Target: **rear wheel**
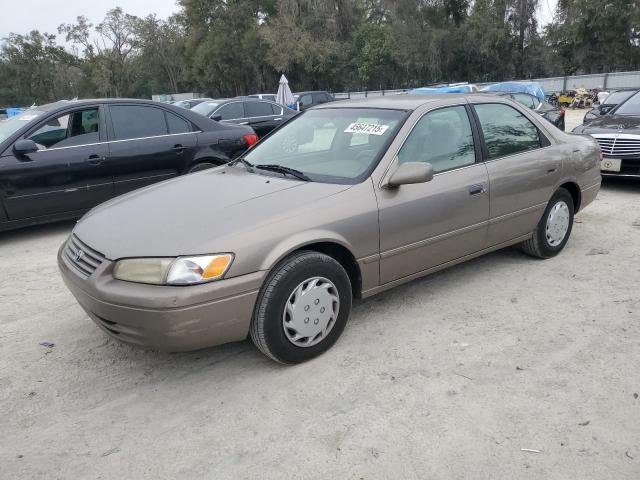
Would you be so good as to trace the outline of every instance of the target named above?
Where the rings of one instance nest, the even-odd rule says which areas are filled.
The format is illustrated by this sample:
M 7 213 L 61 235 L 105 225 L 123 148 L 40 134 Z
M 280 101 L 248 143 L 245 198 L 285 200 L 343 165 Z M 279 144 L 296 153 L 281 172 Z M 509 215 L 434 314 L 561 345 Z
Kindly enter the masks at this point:
M 539 258 L 549 258 L 558 254 L 564 247 L 569 239 L 573 224 L 574 210 L 573 196 L 564 188 L 559 188 L 554 195 L 548 204 L 542 217 L 533 233 L 532 237 L 521 244 L 522 251 L 530 255 Z
M 350 315 L 352 296 L 350 280 L 344 268 L 334 259 L 321 253 L 310 251 L 302 251 L 292 255 L 281 262 L 270 274 L 266 280 L 258 298 L 251 323 L 250 336 L 257 347 L 267 356 L 281 363 L 290 364 L 300 363 L 320 355 L 331 347 L 340 336 Z

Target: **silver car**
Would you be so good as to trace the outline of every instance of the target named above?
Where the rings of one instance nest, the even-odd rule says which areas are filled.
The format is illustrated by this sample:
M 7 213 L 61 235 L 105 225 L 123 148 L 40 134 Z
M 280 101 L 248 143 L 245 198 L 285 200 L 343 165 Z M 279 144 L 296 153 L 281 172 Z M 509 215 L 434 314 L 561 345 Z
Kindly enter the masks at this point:
M 491 251 L 515 245 L 534 257 L 547 258 L 557 255 L 569 240 L 574 214 L 594 200 L 601 184 L 599 148 L 592 138 L 565 134 L 529 110 L 506 98 L 473 95 L 397 96 L 348 101 L 313 108 L 288 122 L 231 164 L 146 187 L 100 205 L 80 220 L 59 252 L 58 263 L 66 284 L 88 314 L 105 333 L 127 343 L 171 351 L 193 350 L 250 337 L 261 351 L 276 361 L 292 364 L 310 359 L 329 349 L 341 335 L 349 317 L 353 298 L 364 298 Z

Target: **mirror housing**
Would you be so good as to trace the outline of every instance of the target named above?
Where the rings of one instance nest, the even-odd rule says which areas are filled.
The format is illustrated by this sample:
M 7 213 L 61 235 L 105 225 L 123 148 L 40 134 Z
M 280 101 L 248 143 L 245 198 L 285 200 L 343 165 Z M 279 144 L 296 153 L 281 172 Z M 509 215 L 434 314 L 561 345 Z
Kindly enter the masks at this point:
M 434 174 L 432 165 L 430 163 L 420 162 L 405 162 L 398 167 L 388 180 L 388 186 L 393 187 L 410 184 L 425 183 L 432 180 Z
M 24 156 L 31 153 L 38 151 L 39 149 L 37 145 L 33 140 L 27 139 L 23 139 L 16 141 L 13 147 L 13 151 L 16 155 L 20 156 Z
M 221 121 L 222 119 L 222 115 L 218 114 L 214 115 L 213 114 L 210 118 L 215 121 Z

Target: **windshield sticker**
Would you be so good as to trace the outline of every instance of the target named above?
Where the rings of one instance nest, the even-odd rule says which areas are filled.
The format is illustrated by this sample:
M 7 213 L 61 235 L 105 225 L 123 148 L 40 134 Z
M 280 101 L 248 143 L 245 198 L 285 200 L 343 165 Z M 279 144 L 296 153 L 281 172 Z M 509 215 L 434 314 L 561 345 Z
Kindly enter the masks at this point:
M 383 135 L 389 127 L 389 125 L 385 125 L 362 123 L 351 123 L 344 131 L 344 133 L 357 133 L 371 135 Z

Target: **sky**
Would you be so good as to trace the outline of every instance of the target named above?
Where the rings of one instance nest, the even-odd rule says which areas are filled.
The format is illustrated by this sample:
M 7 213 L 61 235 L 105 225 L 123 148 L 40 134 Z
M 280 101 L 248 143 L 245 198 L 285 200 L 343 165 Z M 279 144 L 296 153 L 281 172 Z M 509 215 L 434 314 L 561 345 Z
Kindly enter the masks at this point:
M 152 13 L 163 19 L 178 11 L 176 0 L 16 0 L 0 0 L 0 38 L 4 38 L 11 32 L 25 34 L 35 29 L 45 32 L 57 34 L 57 27 L 62 23 L 74 23 L 77 16 L 84 15 L 94 24 L 100 23 L 107 11 L 117 6 L 121 6 L 126 13 L 142 17 Z M 545 25 L 552 20 L 557 0 L 539 0 L 538 13 L 541 26 Z
M 74 23 L 77 16 L 84 15 L 95 25 L 103 19 L 107 11 L 119 5 L 127 13 L 142 17 L 154 13 L 160 18 L 166 18 L 179 10 L 175 0 L 16 0 L 0 0 L 0 38 L 4 38 L 11 32 L 25 34 L 34 29 L 44 32 L 57 34 L 57 27 L 63 23 Z

